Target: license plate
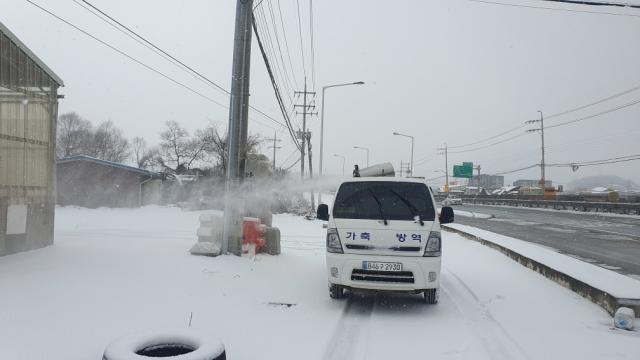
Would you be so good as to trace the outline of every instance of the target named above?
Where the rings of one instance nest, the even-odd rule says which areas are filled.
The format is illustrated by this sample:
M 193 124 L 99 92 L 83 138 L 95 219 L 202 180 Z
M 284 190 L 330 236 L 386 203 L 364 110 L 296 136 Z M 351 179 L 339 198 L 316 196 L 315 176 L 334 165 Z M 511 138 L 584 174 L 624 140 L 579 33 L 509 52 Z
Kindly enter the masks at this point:
M 367 261 L 363 261 L 363 269 L 366 270 L 389 271 L 397 272 L 402 271 L 402 263 L 390 262 L 381 262 Z

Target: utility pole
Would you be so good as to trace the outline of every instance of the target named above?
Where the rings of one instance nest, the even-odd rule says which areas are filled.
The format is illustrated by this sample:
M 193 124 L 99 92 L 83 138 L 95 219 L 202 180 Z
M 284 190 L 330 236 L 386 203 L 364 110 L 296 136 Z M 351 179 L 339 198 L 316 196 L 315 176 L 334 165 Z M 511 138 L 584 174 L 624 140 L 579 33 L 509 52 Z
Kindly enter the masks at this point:
M 482 166 L 478 165 L 477 166 L 473 168 L 478 171 L 477 178 L 477 185 L 479 189 L 480 186 L 480 175 L 481 167 Z
M 445 193 L 449 193 L 449 185 L 448 164 L 448 148 L 446 143 L 445 143 L 443 148 L 439 148 L 436 150 L 440 151 L 439 155 L 445 155 L 445 184 L 444 189 Z
M 221 247 L 221 253 L 226 254 L 230 252 L 236 255 L 241 255 L 242 221 L 242 201 L 239 186 L 244 177 L 245 149 L 248 125 L 248 114 L 250 75 L 250 60 L 252 32 L 251 32 L 253 0 L 237 0 L 236 12 L 232 73 L 232 84 L 230 98 L 230 105 L 228 131 L 228 161 L 225 188 L 225 209 L 224 214 L 223 237 Z
M 540 119 L 526 121 L 525 123 L 528 124 L 540 123 L 540 127 L 536 128 L 528 129 L 527 132 L 540 132 L 541 136 L 541 177 L 540 184 L 543 191 L 543 197 L 545 192 L 546 187 L 545 164 L 545 153 L 544 130 L 544 119 L 543 114 L 539 109 L 538 111 L 540 114 Z
M 307 81 L 305 76 L 304 91 L 301 92 L 297 91 L 294 93 L 297 95 L 303 94 L 303 104 L 301 105 L 297 104 L 293 106 L 296 108 L 302 108 L 302 112 L 297 112 L 297 114 L 302 114 L 303 118 L 303 128 L 301 133 L 298 133 L 302 140 L 301 145 L 301 157 L 300 155 L 301 163 L 301 180 L 304 180 L 304 165 L 305 149 L 307 137 L 306 122 L 306 115 L 315 115 L 318 113 L 309 112 L 310 108 L 312 111 L 315 107 L 315 105 L 307 105 L 307 95 L 314 95 L 317 93 L 307 91 Z
M 297 112 L 297 114 L 302 114 L 303 118 L 303 127 L 302 131 L 299 136 L 302 138 L 301 147 L 301 180 L 304 180 L 305 147 L 308 143 L 310 177 L 313 178 L 312 168 L 311 161 L 311 155 L 310 132 L 307 132 L 306 123 L 307 115 L 317 115 L 317 112 L 312 111 L 315 107 L 315 105 L 307 105 L 307 96 L 311 95 L 315 96 L 316 93 L 307 91 L 307 81 L 305 76 L 304 91 L 300 92 L 296 91 L 295 93 L 296 95 L 303 94 L 303 105 L 294 105 L 295 108 L 302 108 L 302 112 Z M 311 201 L 312 211 L 315 211 L 315 199 L 313 191 L 311 191 Z
M 277 147 L 277 142 L 281 142 L 282 141 L 281 139 L 277 139 L 277 133 L 278 132 L 274 131 L 274 136 L 275 137 L 264 139 L 269 141 L 273 140 L 273 145 L 269 147 L 272 148 L 273 148 L 273 156 L 272 160 L 273 164 L 272 166 L 274 175 L 275 175 L 276 167 L 276 150 L 282 148 L 278 146 Z
M 310 180 L 313 181 L 313 173 L 312 152 L 312 145 L 310 140 L 311 136 L 311 134 L 309 131 L 307 142 L 308 146 L 308 150 L 309 168 Z M 315 191 L 311 190 L 311 208 L 312 212 L 315 212 L 315 199 L 314 192 Z

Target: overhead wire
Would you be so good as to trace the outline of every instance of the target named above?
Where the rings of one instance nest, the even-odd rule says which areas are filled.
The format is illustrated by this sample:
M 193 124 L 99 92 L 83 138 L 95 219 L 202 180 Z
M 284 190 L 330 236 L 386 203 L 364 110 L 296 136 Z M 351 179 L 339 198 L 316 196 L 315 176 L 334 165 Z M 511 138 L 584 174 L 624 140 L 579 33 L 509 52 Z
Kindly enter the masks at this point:
M 539 6 L 530 5 L 522 4 L 517 4 L 494 1 L 482 0 L 467 0 L 467 1 L 487 4 L 504 6 L 525 8 L 547 10 L 554 11 L 558 11 L 579 13 L 598 14 L 615 16 L 632 17 L 640 17 L 640 15 L 632 14 L 617 13 L 607 12 L 594 11 L 575 9 L 559 8 Z
M 287 39 L 285 26 L 284 25 L 283 16 L 280 4 L 280 0 L 277 0 L 277 4 L 278 8 L 280 22 L 282 30 L 283 38 L 287 55 L 295 87 L 299 86 L 298 81 L 295 75 L 296 72 L 295 72 L 293 64 L 291 57 Z
M 580 106 L 564 111 L 545 116 L 546 120 L 561 116 L 566 114 L 584 109 L 613 99 L 630 93 L 635 91 L 640 90 L 640 84 L 629 89 L 623 91 L 590 103 Z
M 298 27 L 299 33 L 300 43 L 300 47 L 302 58 L 302 64 L 304 76 L 306 79 L 307 75 L 304 51 L 303 37 L 302 24 L 300 10 L 300 0 L 296 0 L 297 6 Z
M 267 18 L 265 14 L 264 7 L 261 8 L 253 12 L 258 15 L 255 19 L 263 30 L 263 40 L 266 45 L 267 54 L 270 60 L 270 63 L 274 65 L 276 75 L 276 81 L 283 86 L 280 87 L 284 89 L 289 101 L 292 102 L 291 93 L 293 93 L 286 76 L 287 72 L 284 68 L 285 64 L 278 61 L 278 57 L 275 48 Z
M 450 146 L 447 147 L 451 149 L 466 147 L 474 145 L 490 140 L 494 139 L 507 134 L 514 131 L 524 128 L 526 125 L 522 124 L 522 125 L 517 126 L 506 131 L 499 133 L 499 134 L 476 141 L 462 145 Z
M 545 166 L 552 167 L 563 167 L 584 166 L 588 166 L 609 164 L 623 162 L 631 161 L 640 160 L 640 154 L 634 154 L 632 155 L 628 155 L 598 160 L 583 161 L 566 163 L 555 163 L 545 164 Z
M 270 16 L 277 45 L 278 51 L 279 56 L 282 64 L 285 69 L 285 78 L 289 85 L 289 90 L 296 87 L 293 85 L 289 76 L 289 71 L 286 71 L 286 66 L 282 49 L 280 39 L 280 35 L 278 31 L 278 26 L 276 25 L 275 14 L 271 1 L 267 3 Z M 293 68 L 291 68 L 290 71 L 293 72 Z
M 513 170 L 505 171 L 494 173 L 491 175 L 503 175 L 519 172 L 540 166 L 540 164 L 535 164 L 531 165 Z
M 606 114 L 626 108 L 640 103 L 640 98 L 631 102 L 606 110 L 602 111 L 598 113 L 586 116 L 571 120 L 562 122 L 556 124 L 550 125 L 545 126 L 545 130 L 558 127 L 563 126 L 582 121 L 590 119 Z
M 62 22 L 96 41 L 136 63 L 164 78 L 181 87 L 213 103 L 222 107 L 226 107 L 225 105 L 210 97 L 167 75 L 160 71 L 148 65 L 134 57 L 112 45 L 104 41 L 72 23 L 39 5 L 30 0 L 24 0 L 37 8 Z
M 470 152 L 479 150 L 487 148 L 507 142 L 526 135 L 529 133 L 523 132 L 522 133 L 490 144 L 470 149 L 458 151 L 448 151 L 449 154 L 457 154 Z
M 276 82 L 275 77 L 261 39 L 255 17 L 252 17 L 252 27 L 260 50 L 263 58 L 264 63 L 271 81 L 277 101 L 283 116 L 285 120 L 286 126 L 288 130 L 292 140 L 298 150 L 302 149 L 300 144 L 295 134 L 295 131 L 291 125 L 291 122 L 286 110 L 278 85 Z
M 204 75 L 158 46 L 133 30 L 107 13 L 86 0 L 72 0 L 77 4 L 94 15 L 142 45 L 153 51 L 167 60 L 172 61 L 173 64 L 184 70 L 209 85 L 213 88 L 227 95 L 231 95 L 229 91 Z M 249 105 L 249 108 L 275 123 L 281 126 L 285 125 L 256 107 Z M 58 16 L 29 0 L 25 0 L 28 2 L 53 16 L 57 17 L 61 20 Z M 81 1 L 92 9 L 90 9 L 77 2 Z M 216 103 L 227 109 L 229 106 Z M 116 27 L 113 23 L 117 24 L 120 28 Z M 96 37 L 92 36 L 96 40 L 100 40 Z M 65 21 L 69 26 L 71 23 Z M 110 22 L 101 16 L 106 17 Z M 271 127 L 261 122 L 259 123 Z M 80 30 L 77 26 L 76 30 Z M 89 32 L 84 33 L 88 35 Z M 123 28 L 126 32 L 122 30 Z
M 311 62 L 311 69 L 312 85 L 312 89 L 316 90 L 315 89 L 316 85 L 315 74 L 315 60 L 314 37 L 314 30 L 313 21 L 314 17 L 313 12 L 313 0 L 309 0 L 309 18 L 310 36 L 310 40 Z

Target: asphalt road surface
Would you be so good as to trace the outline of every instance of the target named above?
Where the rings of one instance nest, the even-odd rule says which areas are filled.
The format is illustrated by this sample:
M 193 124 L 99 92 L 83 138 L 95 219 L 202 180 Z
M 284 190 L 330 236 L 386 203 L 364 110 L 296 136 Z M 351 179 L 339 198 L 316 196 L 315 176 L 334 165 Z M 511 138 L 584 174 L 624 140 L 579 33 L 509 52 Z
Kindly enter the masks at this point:
M 640 279 L 640 218 L 626 217 L 618 217 L 594 214 L 557 211 L 548 211 L 525 208 L 518 208 L 483 205 L 463 205 L 454 207 L 454 211 L 459 210 L 476 213 L 493 215 L 493 218 L 456 216 L 456 222 L 550 247 L 574 257 Z

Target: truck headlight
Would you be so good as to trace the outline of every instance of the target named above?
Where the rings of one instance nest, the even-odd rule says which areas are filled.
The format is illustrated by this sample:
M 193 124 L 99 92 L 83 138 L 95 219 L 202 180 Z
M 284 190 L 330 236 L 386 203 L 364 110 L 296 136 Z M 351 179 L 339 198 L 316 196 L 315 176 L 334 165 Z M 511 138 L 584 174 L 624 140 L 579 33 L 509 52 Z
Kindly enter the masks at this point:
M 429 257 L 436 257 L 441 256 L 441 233 L 438 231 L 431 231 L 425 249 L 424 255 L 422 256 Z
M 329 229 L 328 228 L 326 242 L 327 252 L 334 253 L 343 253 L 343 251 L 338 233 L 337 229 L 333 228 Z

